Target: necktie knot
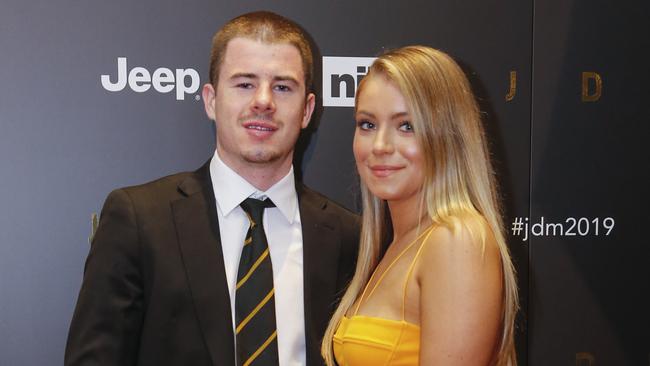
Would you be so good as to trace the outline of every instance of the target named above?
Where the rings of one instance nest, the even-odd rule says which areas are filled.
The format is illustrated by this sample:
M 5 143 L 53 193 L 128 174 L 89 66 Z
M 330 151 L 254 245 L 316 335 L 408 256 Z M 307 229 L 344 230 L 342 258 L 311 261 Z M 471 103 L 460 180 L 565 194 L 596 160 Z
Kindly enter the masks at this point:
M 252 198 L 246 198 L 240 205 L 247 214 L 251 226 L 255 226 L 261 223 L 263 214 L 265 208 L 275 207 L 275 205 L 270 199 L 260 200 Z

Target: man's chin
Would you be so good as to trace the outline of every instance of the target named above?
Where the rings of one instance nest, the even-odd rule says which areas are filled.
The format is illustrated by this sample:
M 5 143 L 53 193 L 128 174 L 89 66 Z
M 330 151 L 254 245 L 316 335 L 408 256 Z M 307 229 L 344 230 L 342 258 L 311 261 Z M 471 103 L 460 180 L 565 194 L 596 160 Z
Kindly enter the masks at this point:
M 268 164 L 277 162 L 282 157 L 278 153 L 271 151 L 253 151 L 255 152 L 250 152 L 243 155 L 244 160 L 249 163 L 254 164 Z

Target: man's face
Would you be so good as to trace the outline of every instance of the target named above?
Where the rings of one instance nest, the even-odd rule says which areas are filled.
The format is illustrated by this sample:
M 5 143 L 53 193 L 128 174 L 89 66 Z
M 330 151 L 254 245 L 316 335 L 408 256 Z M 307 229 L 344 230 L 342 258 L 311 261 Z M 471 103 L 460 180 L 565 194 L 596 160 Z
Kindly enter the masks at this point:
M 218 77 L 218 83 L 215 90 L 212 85 L 206 84 L 203 89 L 203 99 L 208 116 L 216 122 L 217 136 L 217 150 L 221 159 L 230 167 L 244 177 L 254 173 L 258 170 L 271 168 L 285 174 L 291 165 L 294 147 L 300 131 L 307 126 L 314 108 L 315 96 L 311 93 L 306 96 L 304 74 L 300 53 L 296 47 L 286 43 L 268 44 L 245 38 L 234 38 L 228 43 Z

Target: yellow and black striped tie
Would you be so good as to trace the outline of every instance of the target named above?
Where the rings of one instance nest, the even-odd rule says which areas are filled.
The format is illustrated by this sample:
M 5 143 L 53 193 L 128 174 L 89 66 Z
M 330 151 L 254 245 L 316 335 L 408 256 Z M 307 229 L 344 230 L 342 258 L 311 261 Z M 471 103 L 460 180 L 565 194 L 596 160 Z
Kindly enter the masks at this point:
M 240 205 L 247 214 L 249 221 L 249 227 L 242 251 L 239 265 L 235 296 L 236 340 L 237 366 L 278 365 L 278 356 L 273 277 L 272 265 L 266 236 L 264 232 L 262 218 L 265 207 L 276 207 L 271 200 L 267 199 L 263 201 L 251 198 L 247 198 Z

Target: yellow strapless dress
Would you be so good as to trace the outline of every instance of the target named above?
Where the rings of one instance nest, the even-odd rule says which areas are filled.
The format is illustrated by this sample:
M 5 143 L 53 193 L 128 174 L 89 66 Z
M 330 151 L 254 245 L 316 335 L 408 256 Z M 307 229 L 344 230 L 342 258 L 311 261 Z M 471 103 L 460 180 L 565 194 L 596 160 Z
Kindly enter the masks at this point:
M 420 326 L 404 321 L 392 320 L 381 318 L 356 315 L 349 318 L 343 318 L 333 338 L 333 349 L 336 360 L 339 366 L 373 366 L 377 365 L 406 366 L 418 365 L 420 344 Z

